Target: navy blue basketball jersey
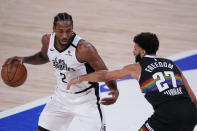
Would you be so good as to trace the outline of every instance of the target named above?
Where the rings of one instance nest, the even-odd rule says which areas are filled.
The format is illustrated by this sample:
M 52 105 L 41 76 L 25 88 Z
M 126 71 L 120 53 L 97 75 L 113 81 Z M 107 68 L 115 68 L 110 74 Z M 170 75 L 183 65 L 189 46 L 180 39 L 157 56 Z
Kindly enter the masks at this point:
M 141 59 L 139 63 L 140 64 L 142 69 L 141 74 L 139 81 L 140 86 L 142 93 L 145 93 L 145 97 L 148 101 L 152 105 L 154 109 L 164 102 L 176 100 L 181 99 L 189 98 L 189 96 L 183 84 L 181 74 L 176 65 L 170 60 L 162 58 L 159 58 L 152 56 L 147 55 Z

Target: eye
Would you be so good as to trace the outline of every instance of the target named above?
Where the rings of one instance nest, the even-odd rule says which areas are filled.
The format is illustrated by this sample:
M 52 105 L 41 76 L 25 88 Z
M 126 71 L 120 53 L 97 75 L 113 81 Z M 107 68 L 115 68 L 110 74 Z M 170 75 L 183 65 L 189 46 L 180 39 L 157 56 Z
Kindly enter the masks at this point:
M 63 33 L 63 30 L 58 30 L 59 33 Z
M 70 29 L 65 32 L 70 33 L 73 31 Z

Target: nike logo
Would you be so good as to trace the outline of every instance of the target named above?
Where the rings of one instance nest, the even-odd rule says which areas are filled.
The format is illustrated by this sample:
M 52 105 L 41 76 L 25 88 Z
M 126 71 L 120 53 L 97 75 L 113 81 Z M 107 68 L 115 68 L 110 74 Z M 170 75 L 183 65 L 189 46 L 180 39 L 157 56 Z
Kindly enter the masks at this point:
M 72 56 L 71 53 L 71 51 L 69 49 L 67 54 L 64 55 L 67 55 Z
M 64 55 L 73 56 L 70 54 L 66 54 Z
M 50 51 L 54 51 L 54 49 L 50 49 Z

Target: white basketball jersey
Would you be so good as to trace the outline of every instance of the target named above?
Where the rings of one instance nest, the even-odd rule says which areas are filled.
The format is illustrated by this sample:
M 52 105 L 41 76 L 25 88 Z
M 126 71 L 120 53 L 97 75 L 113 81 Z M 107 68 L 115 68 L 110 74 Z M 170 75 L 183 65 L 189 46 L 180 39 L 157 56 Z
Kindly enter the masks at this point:
M 83 82 L 79 84 L 72 85 L 70 89 L 71 90 L 66 90 L 68 82 L 73 78 L 79 76 L 79 75 L 83 75 L 89 73 L 88 69 L 89 70 L 92 70 L 90 66 L 86 63 L 82 63 L 77 60 L 76 53 L 76 48 L 80 40 L 82 40 L 83 39 L 79 36 L 73 33 L 73 37 L 72 37 L 68 47 L 65 49 L 61 51 L 60 51 L 56 48 L 54 43 L 55 39 L 55 33 L 51 33 L 48 51 L 48 55 L 49 59 L 53 65 L 53 69 L 54 69 L 57 81 L 56 93 L 61 96 L 65 96 L 65 94 L 77 94 L 87 90 L 90 88 L 92 88 L 92 84 L 91 84 L 88 82 Z
M 39 125 L 44 127 L 52 131 L 66 131 L 70 123 L 75 116 L 78 117 L 83 126 L 85 131 L 105 131 L 105 118 L 101 106 L 99 102 L 100 99 L 99 94 L 100 92 L 98 83 L 90 82 L 81 82 L 80 84 L 76 84 L 71 86 L 70 90 L 66 90 L 68 82 L 73 78 L 82 75 L 89 73 L 94 71 L 88 63 L 82 63 L 77 60 L 76 53 L 76 49 L 78 44 L 82 38 L 74 33 L 73 34 L 69 43 L 68 47 L 61 51 L 55 47 L 55 33 L 51 33 L 47 55 L 53 66 L 57 81 L 57 86 L 55 92 L 51 97 L 51 98 L 47 103 L 43 111 L 40 116 L 39 121 Z

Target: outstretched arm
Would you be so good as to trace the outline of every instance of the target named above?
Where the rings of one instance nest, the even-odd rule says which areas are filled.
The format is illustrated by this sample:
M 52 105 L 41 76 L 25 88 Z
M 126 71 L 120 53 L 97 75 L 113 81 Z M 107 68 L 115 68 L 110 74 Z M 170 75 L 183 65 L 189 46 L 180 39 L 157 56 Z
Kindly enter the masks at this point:
M 20 57 L 16 56 L 9 58 L 6 60 L 5 64 L 9 64 L 10 63 L 14 60 L 18 60 L 22 63 L 32 64 L 35 65 L 44 64 L 48 62 L 49 62 L 49 60 L 47 54 L 49 39 L 49 34 L 48 36 L 47 34 L 43 36 L 42 39 L 42 46 L 41 51 L 40 51 L 37 53 L 31 56 L 24 57 Z
M 130 67 L 128 66 L 121 69 L 112 71 L 110 71 L 110 72 L 106 70 L 102 70 L 94 73 L 92 73 L 88 75 L 79 76 L 79 81 L 85 81 L 100 82 L 106 82 L 112 80 L 122 79 L 123 78 L 132 76 L 130 74 L 130 72 L 127 67 Z
M 107 82 L 107 81 L 120 79 L 128 77 L 132 77 L 136 79 L 137 80 L 138 80 L 141 70 L 141 68 L 139 64 L 131 64 L 126 66 L 121 69 L 112 71 L 102 70 L 89 74 L 80 76 L 76 77 L 78 78 L 73 78 L 69 83 L 67 89 L 70 89 L 70 86 L 73 84 L 77 84 L 83 81 L 100 82 Z

